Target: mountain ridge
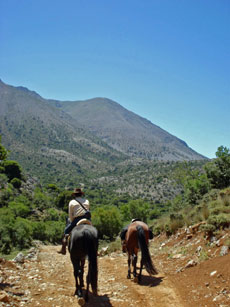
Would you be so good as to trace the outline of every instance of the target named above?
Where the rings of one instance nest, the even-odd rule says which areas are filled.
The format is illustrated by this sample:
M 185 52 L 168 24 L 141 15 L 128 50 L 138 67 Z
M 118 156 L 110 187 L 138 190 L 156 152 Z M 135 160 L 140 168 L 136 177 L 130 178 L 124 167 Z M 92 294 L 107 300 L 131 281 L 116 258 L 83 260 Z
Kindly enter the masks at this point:
M 99 138 L 115 150 L 131 157 L 145 158 L 150 159 L 167 161 L 194 160 L 198 160 L 207 158 L 189 148 L 186 142 L 171 134 L 147 119 L 138 115 L 133 112 L 128 110 L 118 103 L 108 98 L 100 98 L 100 97 L 83 100 L 69 101 L 62 101 L 50 99 L 46 99 L 42 97 L 37 93 L 22 86 L 15 87 L 4 83 L 0 80 L 1 100 L 5 100 L 3 88 L 7 89 L 12 92 L 17 96 L 16 100 L 11 97 L 14 101 L 10 111 L 22 113 L 22 109 L 17 108 L 18 101 L 21 101 L 20 107 L 24 106 L 24 113 L 34 112 L 44 120 L 46 117 L 46 112 L 50 113 L 50 107 L 53 107 L 53 113 L 57 121 L 64 120 L 64 124 L 76 127 L 82 129 Z M 25 104 L 28 99 L 36 100 L 36 104 Z M 28 97 L 22 102 L 20 96 Z M 53 122 L 53 115 L 47 120 Z M 1 108 L 2 103 L 0 106 L 0 113 L 5 113 Z M 12 103 L 8 97 L 8 105 Z
M 102 139 L 112 147 L 130 156 L 151 159 L 164 160 L 172 160 L 176 161 L 181 160 L 196 160 L 205 159 L 205 157 L 197 153 L 192 149 L 188 147 L 187 143 L 154 124 L 149 120 L 138 115 L 133 112 L 126 109 L 118 103 L 107 98 L 101 98 L 99 97 L 86 100 L 72 101 L 49 101 L 49 103 L 63 110 L 75 119 L 83 127 Z
M 23 87 L 15 87 L 0 82 L 0 133 L 3 146 L 10 151 L 9 158 L 19 162 L 26 174 L 36 178 L 43 184 L 54 183 L 61 187 L 71 189 L 77 185 L 83 185 L 95 189 L 105 189 L 107 193 L 128 194 L 133 197 L 146 197 L 157 202 L 170 199 L 181 189 L 173 183 L 172 173 L 175 169 L 177 161 L 189 161 L 203 164 L 206 159 L 188 148 L 184 142 L 171 135 L 159 127 L 155 126 L 149 121 L 124 108 L 117 103 L 106 98 L 94 98 L 89 101 L 67 102 L 43 98 L 38 94 Z M 63 109 L 63 105 L 69 108 L 68 112 Z M 159 133 L 154 139 L 154 130 Z

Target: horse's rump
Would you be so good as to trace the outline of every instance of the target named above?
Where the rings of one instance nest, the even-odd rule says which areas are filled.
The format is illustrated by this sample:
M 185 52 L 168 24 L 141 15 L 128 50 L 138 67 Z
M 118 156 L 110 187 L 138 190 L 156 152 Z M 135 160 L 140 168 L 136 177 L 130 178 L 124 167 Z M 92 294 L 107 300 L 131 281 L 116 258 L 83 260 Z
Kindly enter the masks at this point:
M 82 224 L 74 227 L 72 231 L 70 236 L 70 240 L 69 249 L 70 253 L 75 251 L 76 248 L 78 251 L 82 251 L 85 254 L 89 253 L 88 252 L 89 242 L 92 242 L 93 246 L 94 244 L 97 249 L 98 239 L 98 234 L 96 229 L 94 226 L 86 224 Z
M 136 222 L 131 223 L 128 228 L 125 239 L 126 243 L 126 246 L 128 250 L 133 251 L 139 246 L 138 242 L 138 238 L 137 234 L 138 232 L 138 228 L 136 227 L 140 226 L 142 227 L 145 234 L 146 245 L 147 244 L 148 244 L 149 235 L 149 231 L 148 227 L 144 222 L 140 221 L 136 221 Z

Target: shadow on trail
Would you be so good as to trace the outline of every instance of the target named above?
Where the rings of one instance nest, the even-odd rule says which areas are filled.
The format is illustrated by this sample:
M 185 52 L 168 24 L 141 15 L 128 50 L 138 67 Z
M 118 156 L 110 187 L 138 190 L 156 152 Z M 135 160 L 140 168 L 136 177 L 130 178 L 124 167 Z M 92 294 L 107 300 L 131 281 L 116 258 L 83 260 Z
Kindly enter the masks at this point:
M 85 303 L 84 306 L 87 307 L 103 306 L 108 307 L 112 307 L 112 303 L 111 305 L 110 300 L 108 296 L 106 295 L 99 295 L 97 296 L 93 295 L 89 290 L 89 298 L 88 302 Z M 76 299 L 78 298 L 75 295 Z M 85 293 L 85 291 L 82 292 Z
M 164 277 L 156 277 L 146 276 L 142 275 L 141 282 L 138 284 L 141 286 L 146 286 L 155 287 L 159 285 L 163 280 Z

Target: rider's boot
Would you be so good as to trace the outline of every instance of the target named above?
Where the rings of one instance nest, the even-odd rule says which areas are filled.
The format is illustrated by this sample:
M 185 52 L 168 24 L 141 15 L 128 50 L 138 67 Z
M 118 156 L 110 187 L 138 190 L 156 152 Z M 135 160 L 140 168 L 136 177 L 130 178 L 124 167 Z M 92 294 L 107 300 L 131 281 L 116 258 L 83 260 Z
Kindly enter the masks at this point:
M 68 235 L 65 235 L 62 241 L 62 246 L 60 251 L 57 252 L 64 255 L 66 254 L 66 250 L 67 242 Z

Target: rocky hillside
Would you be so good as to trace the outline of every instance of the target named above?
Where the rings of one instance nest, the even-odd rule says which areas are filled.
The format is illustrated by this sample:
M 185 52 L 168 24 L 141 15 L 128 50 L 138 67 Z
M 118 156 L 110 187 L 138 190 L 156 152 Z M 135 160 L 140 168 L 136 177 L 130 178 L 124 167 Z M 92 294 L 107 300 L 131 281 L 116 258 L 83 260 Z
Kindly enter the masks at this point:
M 142 194 L 159 202 L 159 198 L 168 199 L 168 195 L 174 196 L 177 191 L 168 179 L 168 173 L 164 181 L 161 177 L 161 168 L 164 172 L 165 166 L 156 166 L 156 161 L 163 162 L 167 160 L 172 162 L 184 160 L 195 161 L 201 160 L 205 161 L 204 157 L 196 153 L 182 141 L 143 118 L 125 109 L 117 103 L 107 99 L 94 99 L 85 101 L 65 102 L 46 100 L 36 93 L 25 88 L 7 85 L 0 81 L 0 134 L 2 138 L 2 143 L 10 152 L 9 158 L 18 161 L 25 171 L 31 176 L 36 177 L 43 183 L 55 183 L 62 187 L 72 188 L 77 183 L 82 182 L 87 185 L 106 185 L 120 193 L 130 193 L 137 198 Z M 140 177 L 140 173 L 143 169 L 144 181 Z M 159 185 L 164 186 L 163 190 Z
M 205 158 L 188 147 L 186 143 L 145 119 L 126 109 L 116 102 L 106 98 L 95 98 L 90 100 L 66 102 L 54 101 L 50 101 L 51 104 L 64 111 L 74 118 L 76 122 L 82 125 L 82 127 L 88 130 L 105 141 L 112 147 L 130 156 L 135 157 L 168 161 L 199 160 Z
M 97 172 L 101 169 L 108 168 L 114 163 L 122 161 L 126 158 L 122 153 L 118 152 L 110 147 L 104 142 L 79 126 L 73 118 L 63 111 L 48 104 L 47 101 L 34 92 L 22 87 L 13 87 L 0 82 L 0 133 L 2 136 L 2 143 L 10 152 L 10 158 L 18 161 L 26 172 L 39 177 L 43 176 L 48 181 L 52 182 L 58 179 L 69 183 L 79 181 L 79 178 L 90 175 L 90 171 Z

